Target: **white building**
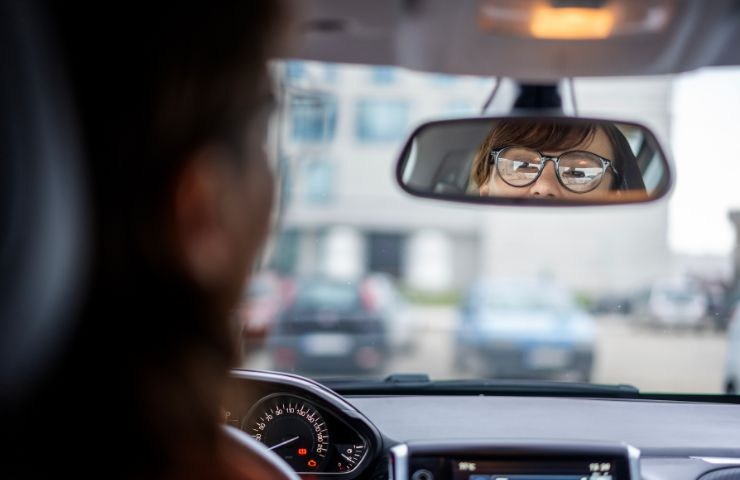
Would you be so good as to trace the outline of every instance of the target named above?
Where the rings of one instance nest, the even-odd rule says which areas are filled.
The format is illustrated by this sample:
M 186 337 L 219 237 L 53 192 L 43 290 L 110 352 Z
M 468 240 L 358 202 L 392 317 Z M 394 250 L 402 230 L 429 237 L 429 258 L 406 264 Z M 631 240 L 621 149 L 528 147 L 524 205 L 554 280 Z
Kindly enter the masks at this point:
M 431 291 L 462 289 L 479 276 L 526 276 L 548 274 L 573 287 L 583 291 L 629 290 L 669 271 L 670 259 L 667 247 L 667 208 L 665 202 L 656 205 L 553 212 L 549 210 L 487 208 L 438 203 L 409 197 L 398 188 L 394 176 L 395 160 L 410 129 L 424 120 L 461 115 L 476 115 L 494 83 L 491 79 L 424 74 L 393 68 L 319 64 L 314 62 L 287 62 L 281 66 L 288 92 L 280 136 L 282 160 L 289 165 L 286 184 L 289 200 L 283 219 L 284 232 L 274 264 L 282 270 L 300 274 L 319 272 L 351 277 L 369 271 L 386 271 L 413 289 Z M 652 127 L 668 142 L 670 79 L 665 78 L 635 81 L 583 80 L 575 82 L 580 114 L 590 113 L 643 121 Z M 491 113 L 501 112 L 513 102 L 513 91 L 504 84 L 496 98 Z

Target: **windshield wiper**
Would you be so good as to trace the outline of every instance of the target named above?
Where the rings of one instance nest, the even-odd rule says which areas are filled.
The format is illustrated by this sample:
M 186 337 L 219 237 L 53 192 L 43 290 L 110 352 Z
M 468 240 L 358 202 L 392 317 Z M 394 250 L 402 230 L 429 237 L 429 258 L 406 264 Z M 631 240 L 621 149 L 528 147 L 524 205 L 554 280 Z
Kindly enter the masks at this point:
M 537 380 L 504 380 L 494 379 L 432 380 L 425 374 L 393 374 L 383 379 L 334 378 L 316 379 L 322 384 L 342 395 L 365 395 L 384 394 L 407 395 L 425 394 L 448 395 L 469 395 L 473 394 L 502 395 L 556 396 L 607 397 L 624 398 L 638 398 L 641 394 L 635 386 L 624 384 L 613 385 Z

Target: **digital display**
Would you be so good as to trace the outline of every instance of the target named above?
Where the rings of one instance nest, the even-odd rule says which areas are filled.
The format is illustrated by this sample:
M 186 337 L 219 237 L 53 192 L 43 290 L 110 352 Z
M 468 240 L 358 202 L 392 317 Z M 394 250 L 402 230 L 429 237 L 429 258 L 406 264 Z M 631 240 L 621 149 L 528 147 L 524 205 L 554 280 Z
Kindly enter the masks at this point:
M 453 476 L 454 480 L 617 480 L 615 461 L 600 459 L 599 461 L 577 460 L 548 460 L 535 462 L 498 460 L 494 461 L 452 460 Z

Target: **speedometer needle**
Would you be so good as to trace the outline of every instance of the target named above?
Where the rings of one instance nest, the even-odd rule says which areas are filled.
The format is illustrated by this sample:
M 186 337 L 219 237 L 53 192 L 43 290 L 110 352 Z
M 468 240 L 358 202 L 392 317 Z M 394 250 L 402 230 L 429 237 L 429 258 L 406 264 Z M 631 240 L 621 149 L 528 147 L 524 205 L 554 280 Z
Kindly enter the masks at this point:
M 273 446 L 268 448 L 270 449 L 268 450 L 272 450 L 283 446 L 291 443 L 300 438 L 299 436 L 295 436 L 295 437 L 289 439 Z

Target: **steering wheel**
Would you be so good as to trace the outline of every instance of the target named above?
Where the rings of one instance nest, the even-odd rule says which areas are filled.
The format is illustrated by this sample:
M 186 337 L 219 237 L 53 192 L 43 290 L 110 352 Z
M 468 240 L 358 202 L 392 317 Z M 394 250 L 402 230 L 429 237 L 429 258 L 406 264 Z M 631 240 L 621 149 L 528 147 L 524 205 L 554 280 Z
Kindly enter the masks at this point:
M 243 478 L 253 480 L 263 479 L 288 480 L 301 480 L 295 471 L 281 458 L 266 446 L 239 429 L 228 425 L 223 425 L 222 430 L 224 441 L 224 448 L 228 464 Z

